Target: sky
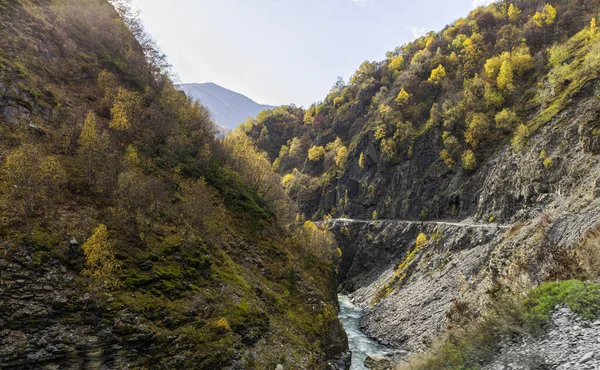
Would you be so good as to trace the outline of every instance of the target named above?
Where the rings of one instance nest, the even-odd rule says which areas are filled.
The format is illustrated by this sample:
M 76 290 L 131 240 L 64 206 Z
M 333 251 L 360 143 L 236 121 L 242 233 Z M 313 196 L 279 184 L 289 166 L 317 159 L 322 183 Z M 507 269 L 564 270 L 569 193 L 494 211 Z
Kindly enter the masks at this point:
M 437 31 L 459 18 L 467 15 L 470 9 L 487 4 L 491 0 L 168 0 L 132 0 L 133 5 L 140 10 L 143 23 L 166 55 L 180 83 L 193 83 L 212 82 L 245 95 L 262 104 L 278 105 L 293 104 L 306 107 L 325 98 L 339 75 L 347 81 L 364 60 L 377 61 L 385 59 L 385 53 L 432 30 Z

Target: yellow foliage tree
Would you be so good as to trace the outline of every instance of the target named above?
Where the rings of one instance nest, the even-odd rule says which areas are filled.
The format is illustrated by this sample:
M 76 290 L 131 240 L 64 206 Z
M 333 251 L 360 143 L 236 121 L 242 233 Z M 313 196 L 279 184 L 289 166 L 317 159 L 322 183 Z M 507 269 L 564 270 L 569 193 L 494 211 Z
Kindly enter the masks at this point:
M 508 16 L 509 21 L 512 23 L 516 23 L 518 20 L 521 13 L 521 9 L 520 11 L 515 5 L 511 3 L 509 6 L 507 14 Z
M 331 233 L 327 230 L 320 229 L 312 221 L 305 221 L 302 228 L 299 232 L 305 248 L 307 252 L 310 252 L 314 255 L 321 258 L 326 258 L 337 252 L 336 251 L 336 246 L 335 241 Z
M 507 60 L 502 63 L 502 65 L 498 74 L 497 81 L 498 88 L 502 90 L 507 90 L 509 91 L 515 89 L 514 82 L 514 76 L 511 63 Z
M 433 69 L 429 78 L 428 81 L 432 82 L 436 84 L 440 83 L 446 76 L 446 71 L 442 64 L 439 64 L 438 68 Z
M 428 241 L 427 236 L 423 233 L 421 233 L 417 236 L 415 244 L 417 249 L 421 249 L 426 245 Z
M 112 287 L 116 285 L 117 281 L 115 273 L 121 264 L 115 259 L 114 252 L 114 248 L 109 239 L 108 230 L 104 224 L 100 224 L 93 232 L 89 239 L 84 243 L 82 247 L 86 260 L 86 268 L 83 273 L 88 276 L 96 278 L 104 282 L 107 286 Z
M 462 155 L 461 159 L 463 168 L 467 170 L 473 170 L 475 169 L 477 165 L 477 161 L 475 155 L 472 150 L 466 150 Z
M 320 161 L 326 155 L 326 151 L 324 147 L 322 146 L 312 146 L 308 151 L 308 159 L 311 161 Z
M 465 133 L 465 141 L 469 144 L 474 148 L 475 148 L 488 136 L 490 129 L 489 119 L 485 114 L 481 113 L 475 113 L 472 118 Z
M 99 134 L 98 128 L 97 117 L 93 112 L 89 112 L 86 118 L 81 132 L 78 141 L 79 146 L 78 151 L 89 187 L 101 186 L 99 178 L 102 173 L 102 168 L 106 165 L 104 156 L 108 143 L 108 139 L 106 136 Z
M 343 147 L 338 148 L 336 152 L 336 156 L 335 161 L 336 165 L 341 168 L 344 167 L 347 160 L 348 155 L 348 151 L 346 147 L 342 146 Z
M 530 134 L 527 126 L 523 124 L 520 124 L 517 129 L 514 136 L 511 141 L 511 146 L 515 152 L 520 152 L 524 149 L 527 144 L 528 140 Z
M 514 127 L 518 121 L 518 117 L 515 112 L 509 109 L 504 109 L 495 115 L 495 120 L 497 128 L 507 131 L 511 131 Z
M 452 157 L 449 152 L 445 149 L 443 149 L 440 153 L 440 157 L 446 166 L 451 169 L 454 167 L 455 163 Z
M 116 130 L 125 131 L 131 128 L 135 115 L 136 110 L 140 102 L 138 95 L 123 88 L 119 88 L 113 105 L 111 111 L 111 120 L 109 126 Z
M 541 12 L 536 12 L 533 17 L 534 22 L 538 27 L 542 27 L 544 25 L 550 25 L 554 23 L 556 18 L 557 13 L 555 8 L 550 4 L 546 4 Z
M 590 26 L 589 31 L 590 38 L 594 38 L 598 33 L 598 28 L 595 17 L 593 17 L 590 22 Z
M 363 151 L 361 153 L 359 157 L 359 161 L 358 161 L 360 168 L 364 168 L 363 169 L 366 167 L 366 158 Z
M 67 175 L 60 163 L 58 157 L 52 155 L 46 156 L 35 146 L 26 144 L 9 153 L 6 157 L 0 178 L 1 189 L 5 196 L 3 200 L 5 208 L 3 212 L 7 215 L 14 213 L 18 213 L 27 217 L 41 213 L 59 192 L 60 188 L 67 180 Z
M 290 173 L 283 176 L 282 181 L 282 185 L 287 188 L 295 178 L 294 174 Z
M 410 94 L 403 88 L 402 88 L 395 100 L 396 103 L 402 106 L 406 104 L 410 98 Z
M 388 69 L 393 72 L 398 70 L 402 68 L 404 64 L 404 57 L 400 55 L 401 56 L 396 56 L 392 58 L 391 58 Z

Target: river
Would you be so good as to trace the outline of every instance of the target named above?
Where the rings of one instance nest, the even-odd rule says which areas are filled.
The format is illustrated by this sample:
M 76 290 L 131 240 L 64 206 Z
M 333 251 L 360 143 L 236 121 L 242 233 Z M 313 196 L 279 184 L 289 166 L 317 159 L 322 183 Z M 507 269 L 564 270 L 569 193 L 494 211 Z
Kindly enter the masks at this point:
M 360 370 L 367 369 L 364 365 L 365 360 L 369 354 L 378 354 L 385 355 L 389 352 L 376 342 L 365 335 L 360 329 L 360 322 L 363 315 L 363 310 L 353 304 L 347 296 L 339 295 L 338 297 L 340 309 L 339 318 L 343 326 L 348 337 L 349 345 L 352 355 L 352 364 L 349 370 Z

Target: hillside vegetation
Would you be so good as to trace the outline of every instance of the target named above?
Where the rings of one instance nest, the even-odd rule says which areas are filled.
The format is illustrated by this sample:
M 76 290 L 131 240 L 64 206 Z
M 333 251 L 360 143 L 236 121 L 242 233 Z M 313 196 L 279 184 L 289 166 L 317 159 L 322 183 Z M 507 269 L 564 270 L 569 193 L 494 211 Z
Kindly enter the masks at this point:
M 439 32 L 431 32 L 388 53 L 384 61 L 363 63 L 347 84 L 340 78 L 322 102 L 303 109 L 289 106 L 263 112 L 256 119 L 246 122 L 243 128 L 269 156 L 275 170 L 284 176 L 284 186 L 308 216 L 319 219 L 329 214 L 370 218 L 376 211 L 377 217 L 423 219 L 456 218 L 474 215 L 485 219 L 508 220 L 536 194 L 503 194 L 510 207 L 490 199 L 478 204 L 482 183 L 495 159 L 508 142 L 515 156 L 519 156 L 528 146 L 528 138 L 553 119 L 598 76 L 600 61 L 600 39 L 595 17 L 600 5 L 597 1 L 502 1 L 477 9 Z M 539 165 L 545 172 L 539 181 L 545 182 L 561 169 L 561 158 L 548 147 L 539 149 Z M 584 132 L 590 143 L 596 143 L 600 129 L 596 123 L 589 123 Z
M 297 222 L 295 209 L 284 193 L 266 158 L 247 137 L 234 135 L 222 142 L 215 140 L 215 128 L 207 111 L 175 88 L 169 76 L 169 66 L 126 3 L 101 0 L 5 0 L 0 2 L 0 367 L 45 367 L 54 364 L 64 368 L 107 367 L 116 368 L 274 368 L 278 363 L 290 368 L 318 368 L 348 348 L 336 317 L 332 238 L 312 224 Z

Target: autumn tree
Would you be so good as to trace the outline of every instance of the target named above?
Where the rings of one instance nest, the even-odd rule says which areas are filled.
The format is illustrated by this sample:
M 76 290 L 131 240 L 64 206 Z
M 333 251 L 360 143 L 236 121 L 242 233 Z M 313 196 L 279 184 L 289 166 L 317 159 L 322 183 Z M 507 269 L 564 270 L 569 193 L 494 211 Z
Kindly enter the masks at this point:
M 522 152 L 528 142 L 529 135 L 530 135 L 528 127 L 524 124 L 520 124 L 517 129 L 514 136 L 511 141 L 511 146 L 515 152 Z
M 99 133 L 98 118 L 93 112 L 89 112 L 86 118 L 78 140 L 78 155 L 82 162 L 82 165 L 88 185 L 93 191 L 100 192 L 105 185 L 106 174 L 107 158 L 109 142 L 108 135 Z
M 409 100 L 410 99 L 410 95 L 403 87 L 395 99 L 395 101 L 396 103 L 401 106 L 405 105 Z
M 3 200 L 6 214 L 14 213 L 18 216 L 32 217 L 43 213 L 47 207 L 59 193 L 61 186 L 67 182 L 67 175 L 57 156 L 44 154 L 40 147 L 30 144 L 24 144 L 8 154 L 2 169 L 2 190 L 5 195 Z
M 109 238 L 108 228 L 103 224 L 99 224 L 95 229 L 91 235 L 82 246 L 86 261 L 86 268 L 82 274 L 98 279 L 109 287 L 113 287 L 118 284 L 116 273 L 121 264 L 115 258 L 115 252 L 114 247 Z
M 473 170 L 475 169 L 477 165 L 477 161 L 475 155 L 473 151 L 469 149 L 464 152 L 463 153 L 461 159 L 463 168 L 467 170 Z
M 518 9 L 515 5 L 511 3 L 508 8 L 507 14 L 509 22 L 514 23 L 516 23 L 519 19 L 520 13 L 521 15 L 521 10 Z
M 346 163 L 348 155 L 348 151 L 345 145 L 341 147 L 336 150 L 336 156 L 335 161 L 336 165 L 340 168 L 344 167 Z
M 512 131 L 518 121 L 518 118 L 515 112 L 509 109 L 504 109 L 495 115 L 495 119 L 496 127 L 506 132 Z
M 364 153 L 365 152 L 361 152 L 358 163 L 360 168 L 364 169 L 366 166 L 366 157 Z
M 598 27 L 596 23 L 596 19 L 597 18 L 593 17 L 590 22 L 589 31 L 588 30 L 590 38 L 591 39 L 593 39 L 598 33 Z
M 226 213 L 224 207 L 218 199 L 213 189 L 209 187 L 204 179 L 195 180 L 193 179 L 180 179 L 179 183 L 181 190 L 181 201 L 179 205 L 179 211 L 181 218 L 181 224 L 185 226 L 186 231 L 184 239 L 186 243 L 191 244 L 200 239 L 209 240 L 216 240 L 220 236 L 223 231 L 223 225 L 228 222 Z
M 114 129 L 120 131 L 125 131 L 131 128 L 136 117 L 137 111 L 141 102 L 138 95 L 123 88 L 119 88 L 115 97 L 113 105 L 111 109 L 111 120 L 109 126 Z
M 308 150 L 308 159 L 311 161 L 321 161 L 326 154 L 326 151 L 324 147 L 322 146 L 314 146 Z
M 489 119 L 485 114 L 481 113 L 475 113 L 472 118 L 465 133 L 465 141 L 469 144 L 474 148 L 475 148 L 489 135 L 490 127 Z
M 533 17 L 535 24 L 539 27 L 546 25 L 550 25 L 554 23 L 556 18 L 557 12 L 555 8 L 550 4 L 546 4 L 541 12 L 536 12 Z
M 485 43 L 481 34 L 477 33 L 473 33 L 469 38 L 464 41 L 462 51 L 464 64 L 463 65 L 463 69 L 467 77 L 472 77 L 476 73 L 477 73 L 481 65 L 485 49 Z
M 415 247 L 420 250 L 421 249 L 425 246 L 428 242 L 427 236 L 423 233 L 421 233 L 416 237 Z
M 497 85 L 499 89 L 511 91 L 515 88 L 514 83 L 514 76 L 511 63 L 507 60 L 502 63 L 497 79 Z
M 118 175 L 118 181 L 117 194 L 119 217 L 129 223 L 133 227 L 129 228 L 143 241 L 146 241 L 159 217 L 168 203 L 168 192 L 164 182 L 158 178 L 144 175 L 139 169 L 127 169 Z
M 389 64 L 388 67 L 391 72 L 395 72 L 399 70 L 403 67 L 404 63 L 404 57 L 401 55 L 397 56 L 395 56 L 389 60 Z
M 443 65 L 439 64 L 437 68 L 433 69 L 429 78 L 428 81 L 432 82 L 435 84 L 439 84 L 446 76 L 446 71 Z
M 322 259 L 327 259 L 334 253 L 336 253 L 336 245 L 334 237 L 328 230 L 319 228 L 312 221 L 305 221 L 298 233 L 299 239 L 301 240 L 306 252 Z
M 455 163 L 454 159 L 452 157 L 448 151 L 449 150 L 443 149 L 440 153 L 440 157 L 446 166 L 451 169 L 454 167 Z

